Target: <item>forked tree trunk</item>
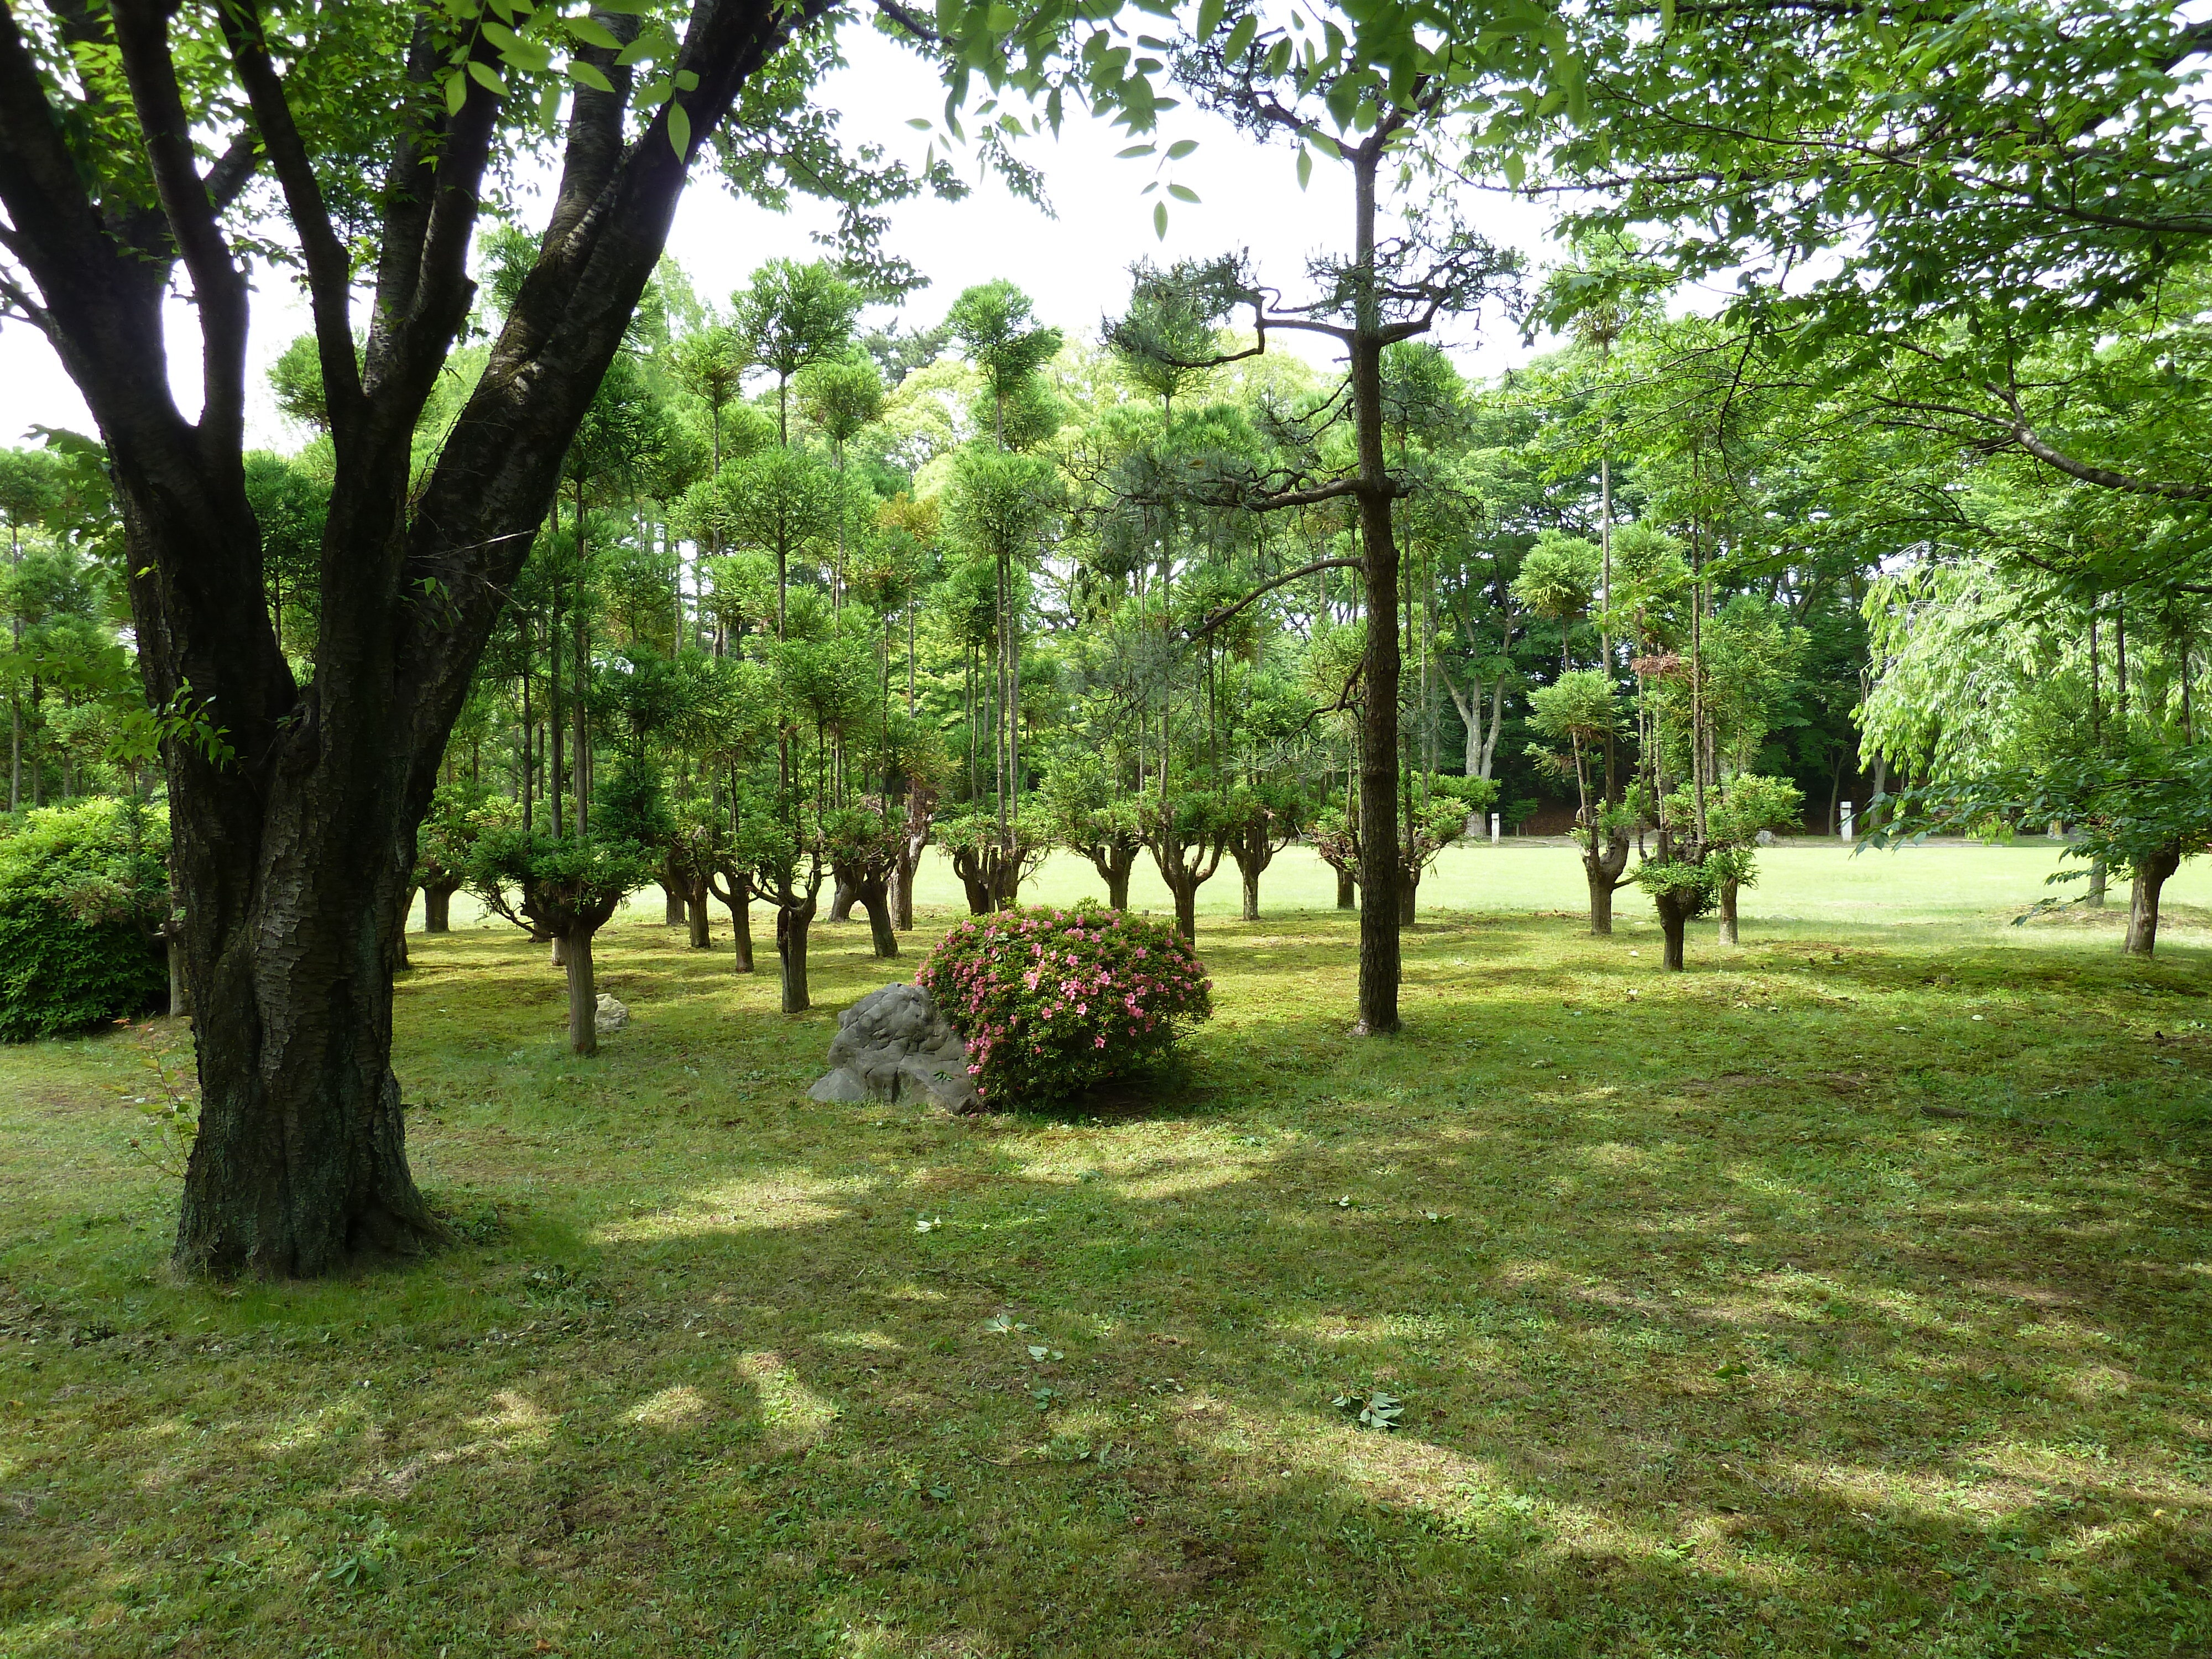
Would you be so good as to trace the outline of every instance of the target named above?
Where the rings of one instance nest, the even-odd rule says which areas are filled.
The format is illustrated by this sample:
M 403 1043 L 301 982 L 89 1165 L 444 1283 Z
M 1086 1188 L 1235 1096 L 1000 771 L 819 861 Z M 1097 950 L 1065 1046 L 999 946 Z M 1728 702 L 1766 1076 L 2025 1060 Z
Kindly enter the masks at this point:
M 1357 880 L 1353 872 L 1348 869 L 1335 870 L 1336 883 L 1336 908 L 1340 910 L 1353 910 L 1358 907 L 1358 896 Z
M 2165 881 L 2174 873 L 2181 860 L 2179 848 L 2163 848 L 2137 866 L 2132 883 L 2130 916 L 2124 949 L 2126 953 L 2147 957 L 2154 954 L 2159 923 L 2161 891 Z
M 458 884 L 450 885 L 442 883 L 423 886 L 424 921 L 423 932 L 427 934 L 444 934 L 450 932 L 450 903 Z
M 596 1024 L 597 1006 L 592 930 L 579 929 L 567 938 L 566 964 L 568 998 L 568 1030 L 571 1054 L 581 1057 L 593 1057 L 598 1052 Z
M 1188 942 L 1195 943 L 1195 903 L 1197 884 L 1187 878 L 1170 881 L 1175 908 L 1176 926 L 1179 933 Z
M 1086 855 L 1106 885 L 1109 908 L 1125 911 L 1128 907 L 1128 891 L 1131 875 L 1139 849 L 1134 847 L 1112 847 L 1101 848 L 1095 846 Z
M 1586 870 L 1589 902 L 1590 933 L 1594 936 L 1610 936 L 1613 931 L 1613 903 L 1616 889 L 1613 879 Z
M 1739 883 L 1730 878 L 1721 884 L 1718 895 L 1718 944 L 1726 946 L 1735 946 L 1740 944 L 1737 903 Z
M 842 879 L 836 881 L 828 920 L 834 924 L 849 922 L 851 911 L 859 896 L 856 886 Z

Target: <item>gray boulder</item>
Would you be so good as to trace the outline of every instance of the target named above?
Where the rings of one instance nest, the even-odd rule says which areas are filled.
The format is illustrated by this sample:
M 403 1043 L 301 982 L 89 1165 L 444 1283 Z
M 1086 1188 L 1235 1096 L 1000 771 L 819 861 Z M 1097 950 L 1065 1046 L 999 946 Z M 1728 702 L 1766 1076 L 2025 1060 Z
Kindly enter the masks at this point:
M 610 994 L 599 994 L 597 998 L 594 1023 L 597 1034 L 604 1036 L 621 1030 L 629 1023 L 629 1012 L 626 1006 Z
M 934 1103 L 960 1113 L 979 1110 L 964 1042 L 936 1010 L 927 993 L 915 985 L 893 984 L 873 992 L 839 1015 L 839 1030 L 829 1049 L 830 1071 L 809 1091 L 810 1098 L 831 1103 L 866 1100 Z

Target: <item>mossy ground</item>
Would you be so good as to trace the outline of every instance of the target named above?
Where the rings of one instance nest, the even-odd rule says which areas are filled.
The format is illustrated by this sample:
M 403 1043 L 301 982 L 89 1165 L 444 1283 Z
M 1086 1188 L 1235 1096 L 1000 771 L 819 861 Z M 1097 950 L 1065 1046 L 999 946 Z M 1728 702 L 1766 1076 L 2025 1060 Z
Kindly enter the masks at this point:
M 416 1170 L 464 1236 L 437 1257 L 324 1285 L 207 1286 L 169 1276 L 175 1184 L 128 1145 L 167 1024 L 0 1052 L 0 1655 L 2199 1655 L 2212 1648 L 2212 1000 L 2203 933 L 2179 928 L 2148 965 L 2113 955 L 2108 923 L 2018 931 L 1975 884 L 2000 853 L 1929 852 L 1885 909 L 1762 924 L 1759 903 L 1789 908 L 1783 872 L 1747 904 L 1745 949 L 1694 945 L 1688 974 L 1662 977 L 1649 923 L 1594 941 L 1567 917 L 1437 911 L 1408 937 L 1405 1036 L 1349 1040 L 1352 919 L 1319 909 L 1200 925 L 1220 1011 L 1175 1078 L 1060 1115 L 959 1121 L 902 1109 L 808 1103 L 836 1009 L 913 963 L 949 910 L 929 911 L 896 971 L 868 957 L 862 926 L 818 930 L 813 1015 L 777 1016 L 772 974 L 746 981 L 635 910 L 602 936 L 602 977 L 635 1018 L 592 1063 L 563 1054 L 559 976 L 511 932 L 417 939 L 398 1018 Z M 1398 1431 L 1364 1430 L 1331 1401 L 1378 1389 L 1403 1401 Z

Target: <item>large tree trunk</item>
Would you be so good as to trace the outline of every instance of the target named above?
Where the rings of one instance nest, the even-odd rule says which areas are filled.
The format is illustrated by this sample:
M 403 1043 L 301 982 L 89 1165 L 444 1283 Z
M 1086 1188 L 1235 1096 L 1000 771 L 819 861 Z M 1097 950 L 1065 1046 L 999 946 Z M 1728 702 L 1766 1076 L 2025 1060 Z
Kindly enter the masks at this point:
M 2129 921 L 2124 948 L 2126 953 L 2148 957 L 2154 954 L 2159 923 L 2161 891 L 2165 881 L 2174 873 L 2181 860 L 2179 848 L 2163 849 L 2138 864 L 2133 878 Z
M 596 1023 L 597 999 L 592 949 L 592 929 L 580 928 L 568 936 L 565 963 L 568 995 L 568 1030 L 571 1054 L 581 1057 L 592 1057 L 598 1053 Z
M 666 106 L 624 131 L 631 71 L 602 47 L 578 49 L 614 86 L 571 91 L 563 169 L 538 257 L 427 477 L 415 465 L 413 438 L 475 297 L 467 263 L 501 110 L 489 39 L 476 33 L 458 107 L 358 126 L 384 169 L 366 271 L 327 206 L 302 132 L 252 7 L 226 8 L 173 52 L 170 7 L 64 8 L 145 94 L 111 110 L 138 130 L 125 136 L 54 107 L 16 18 L 0 8 L 0 197 L 11 258 L 38 291 L 38 319 L 99 424 L 124 524 L 124 560 L 145 696 L 179 717 L 162 744 L 201 1087 L 199 1127 L 186 1172 L 175 1255 L 185 1271 L 307 1276 L 335 1269 L 360 1250 L 411 1248 L 442 1236 L 409 1176 L 392 1045 L 389 942 L 403 927 L 416 832 L 476 667 L 557 486 L 560 466 L 661 255 L 686 172 L 745 82 L 822 11 L 819 0 L 782 10 L 748 0 L 698 0 L 678 62 L 690 143 L 672 147 Z M 221 216 L 259 167 L 273 176 L 298 248 L 313 313 L 334 463 L 313 675 L 299 684 L 277 644 L 264 599 L 260 535 L 244 489 L 249 249 L 231 240 Z M 167 294 L 189 285 L 199 338 L 201 415 L 188 422 L 167 390 Z M 179 52 L 195 77 L 236 64 L 206 133 L 191 128 L 173 90 Z M 121 143 L 146 159 L 118 199 L 94 198 L 111 174 L 89 147 Z M 418 85 L 440 67 L 425 33 L 409 53 Z M 366 341 L 356 345 L 354 290 L 372 276 Z M 220 157 L 204 175 L 193 156 L 200 143 Z
M 1718 944 L 1726 946 L 1737 946 L 1740 943 L 1737 902 L 1739 883 L 1732 878 L 1722 883 L 1718 896 Z
M 428 934 L 445 934 L 450 932 L 450 902 L 457 886 L 441 883 L 424 886 L 422 890 L 424 906 L 424 933 Z

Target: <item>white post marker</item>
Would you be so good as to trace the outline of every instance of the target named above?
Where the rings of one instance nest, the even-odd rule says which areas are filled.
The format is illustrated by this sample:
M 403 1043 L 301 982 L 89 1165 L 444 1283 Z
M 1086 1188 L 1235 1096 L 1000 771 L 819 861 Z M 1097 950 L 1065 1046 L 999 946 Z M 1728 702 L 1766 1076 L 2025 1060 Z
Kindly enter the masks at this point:
M 1848 799 L 1840 802 L 1839 825 L 1839 838 L 1847 842 L 1853 839 L 1853 803 Z
M 1493 846 L 1499 844 L 1501 834 L 1501 815 L 1492 812 L 1490 816 L 1490 837 Z

